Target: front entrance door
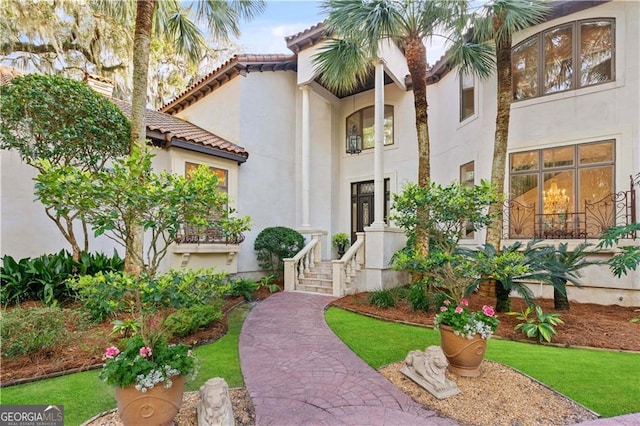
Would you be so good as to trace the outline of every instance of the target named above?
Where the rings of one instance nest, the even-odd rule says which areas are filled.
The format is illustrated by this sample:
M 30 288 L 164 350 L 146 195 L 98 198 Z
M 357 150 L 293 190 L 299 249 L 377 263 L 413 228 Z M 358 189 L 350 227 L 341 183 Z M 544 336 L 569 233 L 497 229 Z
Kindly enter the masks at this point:
M 363 232 L 365 227 L 369 226 L 374 220 L 374 181 L 364 181 L 351 184 L 351 197 L 352 201 L 351 224 L 351 241 L 354 242 L 356 238 L 356 232 Z M 385 196 L 384 209 L 384 219 L 386 223 L 388 214 L 390 191 L 390 180 L 385 178 L 384 183 Z

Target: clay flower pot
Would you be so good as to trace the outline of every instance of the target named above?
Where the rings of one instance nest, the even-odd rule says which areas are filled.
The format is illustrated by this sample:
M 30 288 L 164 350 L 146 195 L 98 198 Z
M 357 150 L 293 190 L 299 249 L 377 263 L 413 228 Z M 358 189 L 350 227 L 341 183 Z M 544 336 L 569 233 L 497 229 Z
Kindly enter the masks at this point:
M 448 370 L 454 374 L 465 377 L 477 377 L 481 374 L 479 367 L 484 357 L 487 341 L 478 334 L 474 335 L 472 339 L 468 339 L 463 336 L 456 335 L 451 327 L 442 324 L 439 326 L 441 337 L 441 347 L 445 356 L 449 362 Z
M 175 376 L 171 378 L 173 383 L 171 387 L 166 388 L 160 383 L 145 392 L 138 391 L 133 384 L 125 388 L 116 387 L 116 396 L 118 413 L 123 423 L 127 426 L 131 425 L 140 426 L 158 426 L 171 425 L 181 406 L 185 384 L 185 378 L 182 376 Z

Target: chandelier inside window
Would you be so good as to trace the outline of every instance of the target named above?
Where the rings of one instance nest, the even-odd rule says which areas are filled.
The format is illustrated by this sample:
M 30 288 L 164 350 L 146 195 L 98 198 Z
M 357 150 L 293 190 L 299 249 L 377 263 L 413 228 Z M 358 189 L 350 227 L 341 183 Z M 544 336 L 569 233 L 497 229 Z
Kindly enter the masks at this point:
M 550 189 L 543 192 L 544 210 L 544 214 L 551 214 L 566 213 L 569 208 L 569 196 L 565 194 L 567 190 L 558 188 L 558 186 L 555 180 L 553 180 L 550 185 Z
M 358 133 L 356 125 L 353 125 L 349 131 L 347 137 L 346 143 L 347 147 L 346 152 L 349 154 L 359 154 L 362 150 L 362 136 Z

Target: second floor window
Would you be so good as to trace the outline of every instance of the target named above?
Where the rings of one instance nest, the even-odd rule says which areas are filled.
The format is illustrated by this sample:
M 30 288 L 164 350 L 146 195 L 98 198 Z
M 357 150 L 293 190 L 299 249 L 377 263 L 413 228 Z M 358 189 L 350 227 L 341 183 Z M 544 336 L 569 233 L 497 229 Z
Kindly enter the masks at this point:
M 614 80 L 614 57 L 615 51 L 613 19 L 593 19 L 564 24 L 534 35 L 513 48 L 512 60 L 513 82 L 513 100 L 521 100 L 589 86 Z
M 347 137 L 355 128 L 355 133 L 362 137 L 362 150 L 374 148 L 375 143 L 374 134 L 374 106 L 370 106 L 359 110 L 347 117 L 346 122 L 346 129 Z M 394 142 L 394 126 L 393 105 L 385 105 L 384 110 L 384 145 L 392 145 Z
M 474 77 L 471 73 L 471 75 L 461 75 L 460 80 L 460 121 L 463 121 L 474 114 L 475 110 L 474 82 Z

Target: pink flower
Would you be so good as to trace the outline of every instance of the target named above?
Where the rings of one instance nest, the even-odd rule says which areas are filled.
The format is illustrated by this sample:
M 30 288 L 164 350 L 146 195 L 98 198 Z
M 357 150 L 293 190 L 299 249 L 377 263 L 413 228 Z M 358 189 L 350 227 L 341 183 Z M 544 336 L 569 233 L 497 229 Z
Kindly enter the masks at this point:
M 461 306 L 457 306 L 455 309 L 455 313 L 457 313 L 458 314 L 463 312 L 463 308 Z
M 145 358 L 152 355 L 152 349 L 149 347 L 144 347 L 140 348 L 140 356 L 145 357 Z
M 448 300 L 444 300 L 444 305 L 448 305 L 446 306 L 450 305 L 450 301 Z
M 442 312 L 443 312 L 447 311 L 447 307 L 443 306 L 440 308 L 441 313 Z
M 117 356 L 120 352 L 118 348 L 114 346 L 110 346 L 112 347 L 107 348 L 104 355 L 104 358 L 111 359 Z
M 495 315 L 495 311 L 494 310 L 491 306 L 485 305 L 482 308 L 483 313 L 487 316 L 492 317 Z
M 462 300 L 461 298 L 460 304 L 463 306 L 468 306 L 469 304 L 468 299 L 464 298 Z

